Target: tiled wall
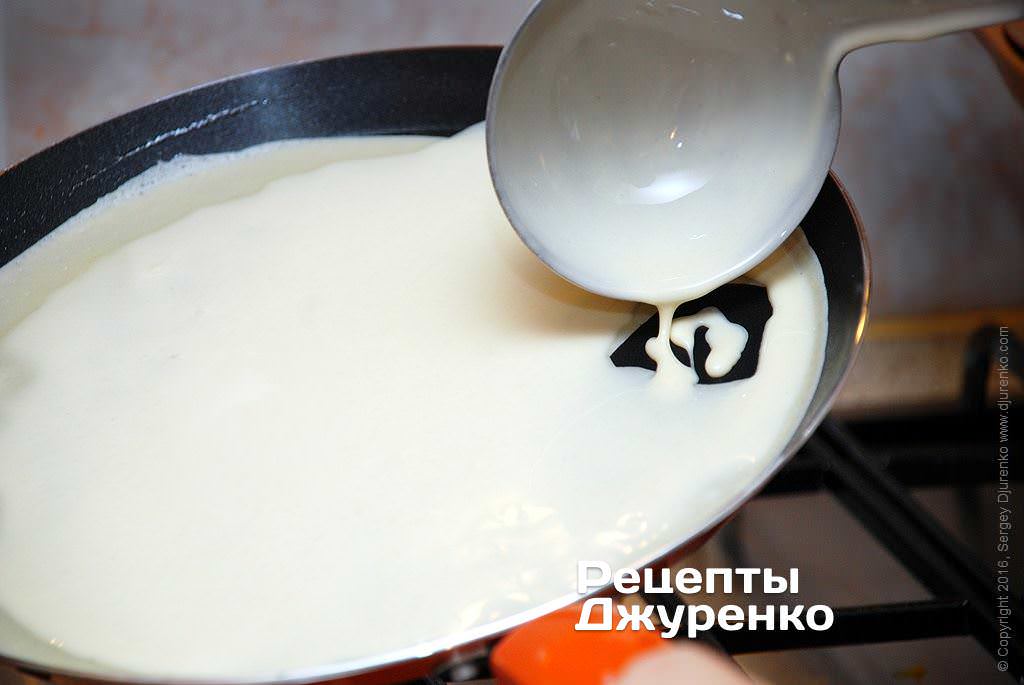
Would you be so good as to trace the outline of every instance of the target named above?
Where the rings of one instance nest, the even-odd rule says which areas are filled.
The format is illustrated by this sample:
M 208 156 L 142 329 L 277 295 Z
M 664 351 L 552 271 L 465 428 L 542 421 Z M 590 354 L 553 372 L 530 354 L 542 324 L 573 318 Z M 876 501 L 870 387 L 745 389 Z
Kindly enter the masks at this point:
M 835 166 L 857 204 L 870 236 L 876 275 L 874 311 L 881 314 L 1024 305 L 1024 114 L 1005 90 L 986 54 L 969 34 L 916 43 L 868 48 L 849 57 L 841 70 L 844 100 L 842 136 Z M 0 61 L 7 93 L 6 152 L 0 143 L 0 158 L 15 161 L 71 133 L 166 94 L 205 81 L 264 66 L 343 53 L 417 45 L 504 42 L 529 4 L 528 0 L 340 0 L 334 1 L 258 0 L 8 0 Z

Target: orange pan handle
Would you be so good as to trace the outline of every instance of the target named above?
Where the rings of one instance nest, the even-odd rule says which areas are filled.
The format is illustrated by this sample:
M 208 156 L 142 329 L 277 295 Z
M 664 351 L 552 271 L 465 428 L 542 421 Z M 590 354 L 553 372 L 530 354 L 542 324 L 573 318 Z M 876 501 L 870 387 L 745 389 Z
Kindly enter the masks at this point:
M 519 628 L 503 639 L 492 652 L 490 657 L 491 669 L 499 685 L 596 685 L 613 682 L 619 675 L 627 664 L 643 653 L 668 648 L 668 643 L 655 632 L 644 630 L 612 631 L 578 631 L 574 628 L 580 617 L 580 605 L 576 604 L 537 619 Z M 599 622 L 602 618 L 600 607 L 596 607 L 591 622 Z
M 997 64 L 1004 80 L 1020 104 L 1024 107 L 1024 20 L 1008 24 L 981 29 L 976 32 L 979 38 Z
M 491 653 L 491 669 L 499 685 L 665 685 L 751 685 L 751 681 L 734 662 L 704 646 L 688 641 L 678 642 L 662 638 L 658 630 L 594 631 L 575 631 L 581 608 L 578 604 L 525 624 L 502 640 Z M 597 612 L 590 622 L 600 621 L 602 616 Z

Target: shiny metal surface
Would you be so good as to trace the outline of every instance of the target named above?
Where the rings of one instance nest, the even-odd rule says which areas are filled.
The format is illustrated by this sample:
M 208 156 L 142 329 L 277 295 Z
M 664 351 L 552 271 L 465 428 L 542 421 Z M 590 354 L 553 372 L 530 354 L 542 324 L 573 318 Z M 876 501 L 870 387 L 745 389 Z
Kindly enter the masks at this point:
M 1017 0 L 924 0 L 915 3 L 718 0 L 542 0 L 535 5 L 500 57 L 488 105 L 488 152 L 492 178 L 505 213 L 525 244 L 557 273 L 586 289 L 610 297 L 655 303 L 694 298 L 749 270 L 782 242 L 812 204 L 838 145 L 839 92 L 836 74 L 841 59 L 853 49 L 880 42 L 920 39 L 1024 16 L 1024 5 Z

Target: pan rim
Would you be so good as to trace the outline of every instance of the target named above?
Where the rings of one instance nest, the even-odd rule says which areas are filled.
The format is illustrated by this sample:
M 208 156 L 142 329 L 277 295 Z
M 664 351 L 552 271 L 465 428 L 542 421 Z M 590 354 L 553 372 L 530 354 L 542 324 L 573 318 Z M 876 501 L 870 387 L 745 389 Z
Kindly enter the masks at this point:
M 0 167 L 0 181 L 5 176 L 23 167 L 33 159 L 52 152 L 85 136 L 107 127 L 128 117 L 184 97 L 200 93 L 206 89 L 260 75 L 306 66 L 361 58 L 393 55 L 400 56 L 410 56 L 421 53 L 475 53 L 484 54 L 501 50 L 500 46 L 481 44 L 459 44 L 455 45 L 440 45 L 405 48 L 392 48 L 343 54 L 320 58 L 312 58 L 256 68 L 242 72 L 203 82 L 174 91 L 134 108 L 120 112 L 58 140 L 52 142 L 37 150 L 27 157 L 19 159 Z

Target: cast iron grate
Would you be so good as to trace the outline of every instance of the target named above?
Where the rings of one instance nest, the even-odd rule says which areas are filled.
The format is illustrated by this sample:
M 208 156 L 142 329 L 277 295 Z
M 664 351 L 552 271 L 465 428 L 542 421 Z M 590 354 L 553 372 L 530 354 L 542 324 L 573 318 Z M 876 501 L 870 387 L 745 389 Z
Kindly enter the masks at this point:
M 994 483 L 997 477 L 995 441 L 1000 416 L 987 406 L 986 391 L 992 366 L 999 357 L 999 329 L 985 326 L 972 336 L 965 359 L 963 405 L 955 412 L 888 417 L 843 424 L 828 418 L 801 451 L 758 496 L 769 497 L 820 491 L 830 492 L 890 554 L 934 596 L 930 600 L 835 608 L 835 624 L 827 631 L 710 631 L 703 637 L 730 654 L 847 646 L 933 638 L 971 636 L 995 659 L 999 628 L 995 577 L 975 553 L 958 541 L 913 499 L 908 488 L 926 486 L 964 487 Z M 1024 605 L 1018 593 L 1007 601 L 1012 638 L 1006 658 L 1009 675 L 1024 684 L 1024 652 L 1019 637 L 1024 631 Z M 437 677 L 407 685 L 437 685 L 489 677 L 485 655 L 451 667 Z M 1020 341 L 1010 335 L 1010 372 L 1021 378 L 1024 358 Z M 660 595 L 645 597 L 650 603 L 675 604 L 682 598 Z M 1009 409 L 1010 425 L 1020 425 L 1020 409 Z M 1016 483 L 1022 479 L 1019 467 L 1010 476 Z

